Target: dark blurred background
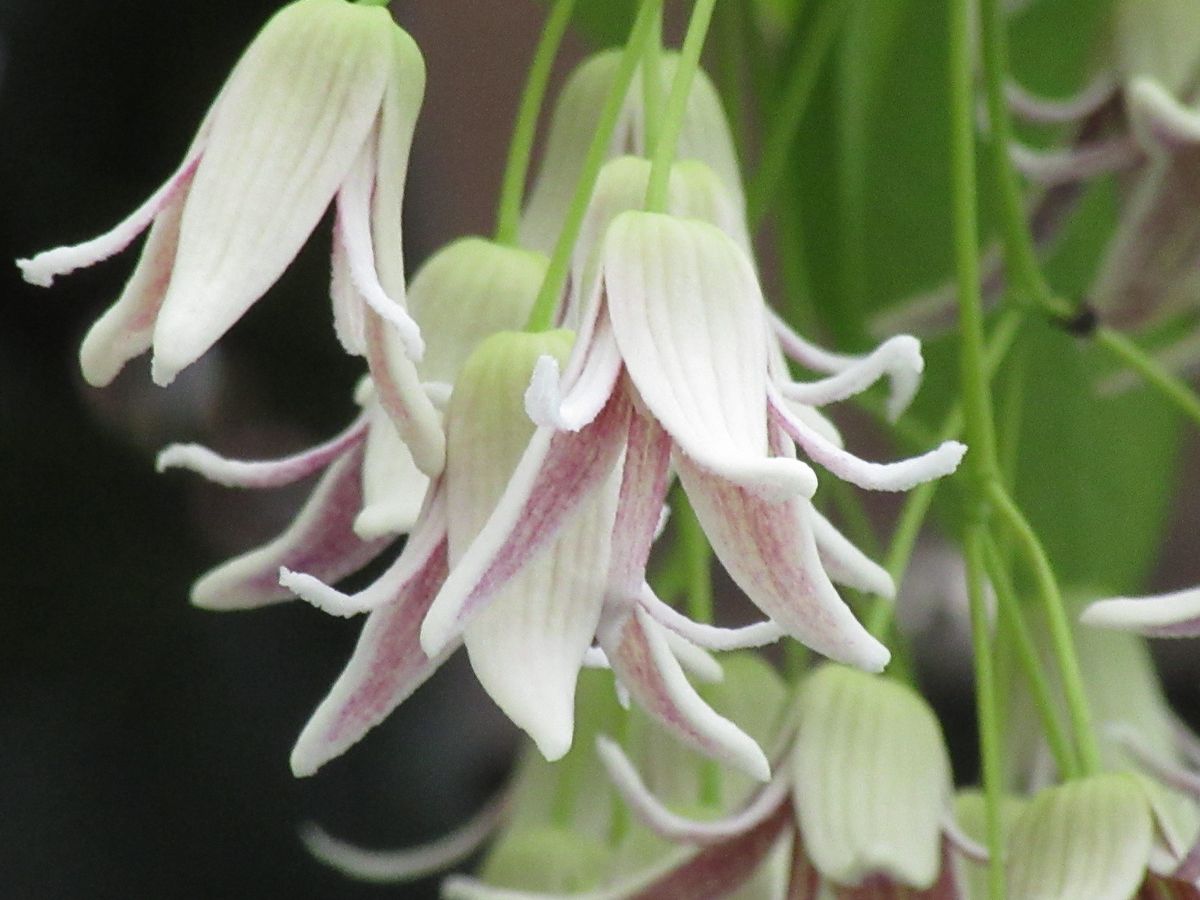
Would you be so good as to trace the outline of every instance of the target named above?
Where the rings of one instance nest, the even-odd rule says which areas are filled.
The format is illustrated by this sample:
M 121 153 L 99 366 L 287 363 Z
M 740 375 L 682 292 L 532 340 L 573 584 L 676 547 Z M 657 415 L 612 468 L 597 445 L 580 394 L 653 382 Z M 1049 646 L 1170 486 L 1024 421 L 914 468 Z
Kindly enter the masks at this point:
M 145 356 L 102 392 L 84 386 L 74 357 L 84 330 L 116 296 L 135 263 L 137 250 L 60 280 L 50 292 L 23 285 L 11 263 L 0 263 L 0 896 L 6 898 L 433 897 L 432 882 L 398 889 L 355 885 L 310 860 L 295 836 L 298 823 L 314 819 L 339 836 L 384 849 L 435 837 L 474 811 L 504 777 L 514 737 L 458 658 L 359 746 L 311 779 L 295 781 L 286 766 L 291 744 L 349 655 L 361 623 L 333 619 L 296 602 L 245 614 L 217 615 L 188 606 L 188 585 L 208 567 L 277 533 L 308 490 L 245 493 L 216 488 L 186 474 L 154 475 L 153 454 L 169 441 L 198 440 L 232 454 L 265 457 L 294 451 L 338 431 L 354 413 L 350 392 L 361 371 L 334 341 L 328 310 L 328 220 L 280 284 L 221 343 L 218 351 L 165 392 L 150 385 Z M 199 120 L 236 58 L 279 3 L 274 0 L 0 0 L 0 260 L 100 234 L 126 215 L 175 167 Z M 393 13 L 425 51 L 430 82 L 413 156 L 406 224 L 410 267 L 453 235 L 490 230 L 511 115 L 543 13 L 532 0 L 466 0 L 432 3 L 393 3 Z

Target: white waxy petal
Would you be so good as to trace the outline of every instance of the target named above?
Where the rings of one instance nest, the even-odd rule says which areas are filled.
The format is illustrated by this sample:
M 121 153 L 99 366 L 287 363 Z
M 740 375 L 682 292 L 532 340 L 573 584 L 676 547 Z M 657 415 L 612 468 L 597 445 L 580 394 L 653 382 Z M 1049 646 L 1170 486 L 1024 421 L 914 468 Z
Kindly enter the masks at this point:
M 192 603 L 203 608 L 224 610 L 253 608 L 291 599 L 293 595 L 278 584 L 278 571 L 282 567 L 308 572 L 325 582 L 332 583 L 356 571 L 376 556 L 385 548 L 389 540 L 361 541 L 353 531 L 352 523 L 362 503 L 361 480 L 362 450 L 360 446 L 343 455 L 323 475 L 303 508 L 284 532 L 269 543 L 225 563 L 206 574 L 192 587 Z
M 1200 113 L 1182 104 L 1156 81 L 1146 78 L 1136 78 L 1126 87 L 1126 104 L 1131 123 L 1143 146 L 1148 151 L 1164 151 L 1168 153 L 1195 147 L 1200 143 Z
M 364 539 L 404 533 L 412 528 L 420 511 L 431 480 L 418 469 L 407 447 L 400 438 L 386 413 L 378 403 L 371 402 L 366 413 L 370 424 L 367 436 L 362 474 L 364 501 L 363 506 L 354 523 L 354 531 Z
M 331 255 L 331 281 L 330 286 L 335 332 L 344 350 L 351 355 L 362 356 L 366 353 L 364 313 L 362 297 L 355 288 L 351 276 L 348 257 L 341 235 L 341 225 L 335 221 L 333 232 Z
M 866 461 L 838 447 L 791 412 L 783 398 L 773 395 L 770 405 L 772 415 L 812 460 L 823 466 L 840 478 L 868 490 L 905 491 L 921 483 L 949 475 L 955 471 L 967 449 L 965 445 L 956 441 L 946 441 L 933 450 L 919 456 L 892 463 L 877 463 Z
M 650 418 L 634 410 L 631 416 L 622 471 L 622 479 L 612 538 L 612 557 L 610 563 L 609 590 L 616 599 L 631 599 L 641 591 L 651 548 L 659 529 L 664 503 L 670 480 L 669 470 L 671 446 L 670 437 Z
M 290 484 L 317 473 L 366 440 L 367 424 L 365 417 L 360 417 L 344 432 L 325 443 L 285 458 L 267 461 L 247 461 L 226 458 L 203 446 L 196 444 L 171 444 L 157 455 L 156 470 L 161 473 L 171 468 L 185 468 L 200 474 L 210 481 L 229 487 L 256 489 L 274 488 Z
M 178 242 L 179 228 L 187 186 L 190 182 L 190 172 L 179 193 L 162 208 L 152 226 L 134 272 L 119 298 L 90 328 L 81 345 L 80 354 L 81 370 L 86 381 L 94 387 L 108 386 L 128 361 L 150 348 L 156 320 L 170 279 Z
M 751 263 L 734 242 L 714 226 L 652 213 L 625 212 L 613 222 L 606 237 L 603 266 L 609 313 L 626 368 L 646 406 L 687 455 L 715 473 L 777 501 L 794 494 L 812 495 L 817 483 L 811 469 L 800 461 L 768 457 L 766 400 L 767 340 L 763 301 Z
M 1059 150 L 1037 150 L 1015 141 L 1009 142 L 1009 154 L 1013 165 L 1030 180 L 1045 187 L 1050 187 L 1081 181 L 1135 167 L 1144 160 L 1144 152 L 1132 138 L 1123 135 Z
M 168 384 L 178 371 L 196 360 L 275 282 L 315 227 L 374 130 L 389 70 L 393 25 L 386 10 L 323 0 L 300 0 L 278 12 L 246 51 L 213 109 L 209 134 L 184 209 L 174 269 L 154 333 L 154 378 L 160 384 Z
M 663 633 L 663 628 L 638 607 L 624 619 L 617 634 L 610 628 L 602 628 L 599 636 L 614 671 L 640 707 L 680 740 L 702 754 L 722 761 L 760 781 L 766 781 L 770 774 L 769 764 L 759 745 L 735 724 L 718 714 L 703 701 L 688 682 Z
M 536 425 L 548 425 L 560 430 L 577 431 L 594 420 L 612 394 L 621 371 L 621 358 L 607 317 L 602 311 L 593 329 L 591 342 L 582 350 L 583 360 L 570 359 L 565 380 L 560 374 L 557 360 L 547 355 L 538 359 L 525 396 L 525 411 Z M 564 381 L 572 386 L 565 396 L 561 386 Z
M 872 876 L 883 876 L 911 888 L 925 890 L 936 884 L 942 861 L 942 820 L 951 800 L 952 782 L 948 756 L 936 716 L 917 692 L 892 680 L 875 677 L 843 667 L 825 666 L 810 675 L 801 688 L 797 715 L 801 723 L 793 749 L 792 768 L 797 819 L 808 857 L 827 880 L 839 885 L 855 886 Z
M 720 663 L 705 649 L 678 632 L 664 627 L 662 634 L 668 646 L 684 671 L 692 677 L 709 684 L 718 684 L 724 681 L 724 672 Z
M 1152 844 L 1153 830 L 1151 812 L 1143 792 L 1133 776 L 1104 773 L 1043 790 L 1033 798 L 1015 821 L 1008 843 L 1008 895 L 1026 900 L 1059 900 L 1067 897 L 1094 900 L 1129 900 L 1145 877 Z
M 813 509 L 811 522 L 819 556 L 826 571 L 834 582 L 862 591 L 890 599 L 895 599 L 897 587 L 889 573 L 868 557 L 835 528 L 819 511 Z
M 1112 99 L 1118 88 L 1115 78 L 1108 72 L 1101 72 L 1075 94 L 1064 99 L 1051 99 L 1035 95 L 1016 82 L 1011 80 L 1005 84 L 1004 94 L 1009 108 L 1013 113 L 1026 121 L 1043 124 L 1063 124 L 1076 123 L 1096 112 L 1106 103 Z
M 103 235 L 78 245 L 61 247 L 39 253 L 32 258 L 16 261 L 26 282 L 48 288 L 56 277 L 102 261 L 122 251 L 169 208 L 175 208 L 175 221 L 169 229 L 171 236 L 169 243 L 172 253 L 178 230 L 178 211 L 185 199 L 203 151 L 207 119 L 180 168 L 149 198 L 125 220 Z M 149 271 L 142 277 L 157 281 L 163 270 L 162 259 L 153 259 L 147 267 Z M 163 251 L 160 246 L 153 255 L 157 257 Z
M 376 883 L 395 883 L 411 881 L 442 872 L 467 860 L 502 826 L 508 807 L 507 797 L 502 796 L 490 803 L 463 825 L 447 835 L 425 845 L 390 851 L 368 850 L 333 837 L 318 825 L 309 824 L 301 829 L 300 838 L 314 858 L 349 877 L 361 881 Z
M 693 621 L 655 596 L 649 585 L 645 585 L 638 601 L 648 613 L 668 629 L 709 650 L 725 651 L 766 646 L 779 640 L 783 635 L 782 629 L 772 621 L 766 621 L 736 628 L 724 628 Z
M 674 813 L 649 791 L 633 764 L 618 744 L 605 737 L 598 737 L 596 745 L 597 753 L 610 779 L 636 817 L 658 835 L 672 842 L 708 846 L 748 832 L 779 810 L 786 800 L 790 786 L 787 778 L 777 775 L 755 794 L 744 808 L 733 814 L 714 820 L 694 820 Z
M 1138 598 L 1118 597 L 1094 602 L 1085 609 L 1080 618 L 1083 624 L 1105 628 L 1132 632 L 1153 637 L 1188 637 L 1200 635 L 1200 587 L 1180 591 Z
M 830 658 L 872 671 L 881 671 L 890 658 L 889 651 L 862 627 L 834 588 L 821 563 L 812 529 L 811 504 L 799 497 L 781 504 L 768 502 L 746 490 L 710 474 L 681 454 L 675 455 L 676 468 L 691 503 L 718 558 L 741 589 L 765 613 L 788 634 Z
M 444 540 L 416 577 L 407 582 L 393 601 L 377 609 L 369 615 L 353 654 L 346 668 L 304 728 L 291 754 L 291 769 L 298 778 L 311 775 L 326 762 L 336 757 L 358 741 L 426 681 L 457 647 L 456 643 L 449 646 L 440 654 L 430 657 L 423 652 L 418 641 L 420 623 L 446 572 L 446 545 Z

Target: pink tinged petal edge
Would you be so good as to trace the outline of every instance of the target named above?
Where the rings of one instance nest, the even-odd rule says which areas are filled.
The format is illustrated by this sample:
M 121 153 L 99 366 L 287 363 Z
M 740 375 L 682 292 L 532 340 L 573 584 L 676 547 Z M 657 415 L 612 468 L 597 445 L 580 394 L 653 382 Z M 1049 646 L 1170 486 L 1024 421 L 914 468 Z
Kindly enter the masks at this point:
M 659 625 L 642 610 L 635 607 L 632 614 L 626 615 L 618 629 L 602 628 L 599 636 L 616 676 L 641 708 L 681 741 L 704 755 L 724 762 L 760 781 L 767 781 L 770 776 L 770 766 L 764 753 L 755 741 L 733 723 L 718 714 L 702 700 L 687 680 Z
M 597 419 L 577 434 L 539 427 L 529 443 L 492 514 L 452 570 L 422 627 L 421 642 L 429 654 L 438 653 L 503 586 L 554 539 L 562 526 L 589 495 L 606 481 L 624 446 L 629 427 L 630 403 L 622 391 L 614 393 Z
M 810 468 L 801 461 L 768 457 L 765 395 L 768 365 L 765 306 L 752 264 L 735 242 L 715 227 L 697 221 L 641 212 L 624 212 L 614 220 L 605 238 L 603 266 L 609 316 L 625 366 L 645 405 L 684 451 L 712 470 L 773 500 L 816 492 L 816 477 Z
M 671 631 L 708 650 L 723 651 L 762 647 L 776 642 L 784 635 L 783 629 L 770 620 L 736 628 L 726 628 L 695 622 L 659 599 L 648 585 L 644 585 L 639 600 L 640 605 L 657 621 Z
M 594 637 L 604 601 L 617 492 L 615 469 L 606 483 L 589 497 L 561 530 L 550 549 L 521 570 L 464 629 L 464 640 L 472 667 L 480 683 L 505 714 L 532 738 L 545 759 L 554 761 L 565 755 L 572 745 L 574 730 L 574 698 L 579 671 Z
M 358 446 L 340 458 L 324 473 L 307 502 L 287 529 L 269 543 L 218 566 L 197 581 L 192 590 L 191 601 L 199 607 L 217 610 L 248 609 L 291 599 L 293 595 L 278 584 L 278 573 L 281 567 L 306 571 L 327 582 L 334 582 L 357 570 L 374 558 L 390 543 L 390 539 L 363 541 L 354 533 L 352 523 L 362 503 L 361 480 L 362 447 Z
M 393 601 L 375 610 L 368 618 L 353 654 L 344 671 L 304 728 L 291 754 L 291 769 L 298 778 L 312 775 L 325 763 L 341 754 L 387 717 L 397 706 L 423 684 L 457 647 L 457 643 L 449 645 L 443 652 L 432 657 L 426 656 L 417 639 L 420 624 L 446 573 L 447 547 L 444 539 L 416 577 L 407 582 Z
M 813 371 L 826 373 L 834 377 L 812 384 L 797 387 L 816 391 L 818 385 L 831 396 L 848 391 L 836 399 L 844 399 L 865 388 L 885 375 L 891 382 L 886 412 L 893 421 L 909 406 L 919 387 L 924 364 L 919 340 L 909 335 L 899 335 L 888 339 L 867 356 L 846 355 L 825 350 L 799 335 L 773 310 L 768 309 L 768 320 L 781 349 L 788 358 Z M 791 397 L 785 387 L 784 395 Z
M 722 480 L 679 453 L 674 462 L 684 487 L 713 549 L 735 582 L 760 609 L 790 635 L 829 658 L 875 672 L 883 670 L 890 657 L 888 650 L 864 629 L 833 587 L 820 561 L 810 519 L 811 504 L 799 497 L 781 504 L 768 503 L 743 488 Z
M 500 828 L 510 807 L 510 797 L 507 792 L 494 799 L 459 828 L 427 844 L 396 850 L 370 850 L 335 838 L 315 823 L 307 823 L 300 828 L 300 837 L 308 851 L 315 859 L 355 880 L 374 883 L 395 883 L 411 881 L 441 872 L 467 860 Z
M 810 458 L 840 478 L 868 490 L 893 491 L 904 491 L 924 482 L 945 476 L 955 471 L 967 449 L 965 445 L 956 441 L 945 441 L 938 447 L 922 455 L 892 463 L 875 463 L 867 461 L 839 448 L 818 432 L 791 412 L 783 399 L 771 391 L 770 408 L 772 417 Z
M 1132 168 L 1144 162 L 1145 154 L 1132 137 L 1123 135 L 1057 150 L 1036 150 L 1016 141 L 1009 141 L 1009 155 L 1013 165 L 1030 180 L 1045 187 L 1051 187 L 1084 180 Z
M 728 895 L 749 880 L 781 839 L 790 834 L 790 814 L 787 807 L 749 831 L 724 842 L 696 851 L 680 852 L 666 861 L 634 875 L 622 883 L 601 889 L 573 894 L 547 894 L 493 887 L 472 878 L 453 876 L 442 883 L 443 900 L 580 900 L 717 900 Z
M 180 223 L 187 187 L 192 176 L 188 174 L 175 197 L 164 206 L 152 226 L 135 269 L 117 301 L 103 313 L 86 334 L 80 349 L 80 367 L 85 380 L 94 387 L 106 387 L 119 373 L 127 362 L 150 348 L 155 323 L 169 283 L 177 249 Z
M 1127 109 L 1136 134 L 1148 151 L 1157 150 L 1173 152 L 1194 147 L 1200 143 L 1200 115 L 1183 104 L 1154 79 L 1139 77 L 1132 80 L 1126 90 Z
M 418 468 L 432 479 L 440 475 L 445 465 L 446 440 L 441 417 L 425 391 L 413 361 L 395 346 L 386 324 L 372 309 L 365 309 L 366 354 L 371 375 L 380 404 L 388 414 L 400 437 L 407 446 Z
M 1200 635 L 1200 587 L 1174 592 L 1136 598 L 1120 597 L 1096 601 L 1088 605 L 1080 616 L 1081 623 L 1091 626 L 1131 632 L 1154 637 L 1192 637 Z
M 882 567 L 869 558 L 842 534 L 814 507 L 811 522 L 820 560 L 831 580 L 841 585 L 894 600 L 896 594 L 896 586 L 890 574 Z
M 610 589 L 616 598 L 624 599 L 638 595 L 644 580 L 647 562 L 660 524 L 670 479 L 669 471 L 671 444 L 670 436 L 654 421 L 635 409 L 631 415 L 622 473 L 622 478 L 612 538 L 612 557 L 610 563 Z
M 1016 81 L 1010 80 L 1004 85 L 1004 93 L 1009 109 L 1016 115 L 1028 122 L 1046 124 L 1066 124 L 1076 122 L 1086 118 L 1097 111 L 1112 98 L 1119 86 L 1111 72 L 1101 72 L 1075 94 L 1063 99 L 1052 99 L 1033 94 Z
M 445 493 L 438 485 L 429 490 L 417 524 L 394 562 L 369 587 L 351 595 L 339 591 L 312 575 L 281 568 L 279 572 L 279 584 L 310 604 L 332 615 L 348 617 L 375 610 L 395 602 L 431 564 L 442 550 L 447 538 L 447 527 Z
M 719 819 L 695 820 L 674 813 L 649 791 L 630 760 L 620 746 L 607 737 L 599 736 L 596 741 L 596 750 L 609 778 L 635 816 L 656 834 L 668 841 L 706 846 L 722 842 L 753 829 L 779 810 L 787 801 L 790 785 L 784 769 L 753 795 L 743 808 Z
M 64 275 L 107 259 L 123 250 L 163 212 L 170 206 L 177 207 L 174 214 L 178 215 L 203 153 L 203 136 L 206 129 L 202 126 L 201 133 L 179 169 L 139 207 L 131 215 L 108 232 L 96 238 L 74 246 L 65 246 L 41 252 L 29 259 L 17 260 L 25 282 L 48 288 L 57 276 Z M 170 230 L 177 236 L 178 223 Z M 161 269 L 157 265 L 153 267 L 156 276 Z
M 265 461 L 249 461 L 232 459 L 221 456 L 210 449 L 198 444 L 172 444 L 162 450 L 156 458 L 156 470 L 160 473 L 172 468 L 183 468 L 198 473 L 210 481 L 229 487 L 256 489 L 274 488 L 290 484 L 312 475 L 332 464 L 334 460 L 356 448 L 366 439 L 367 423 L 365 416 L 359 416 L 350 427 L 329 441 L 296 454 L 281 459 Z

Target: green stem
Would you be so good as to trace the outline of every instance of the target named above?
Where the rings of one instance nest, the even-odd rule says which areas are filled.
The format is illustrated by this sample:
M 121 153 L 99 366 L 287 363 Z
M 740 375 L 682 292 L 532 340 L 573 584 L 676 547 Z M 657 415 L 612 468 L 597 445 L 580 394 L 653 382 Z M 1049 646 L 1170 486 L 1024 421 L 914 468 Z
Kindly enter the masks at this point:
M 999 623 L 1012 638 L 1012 643 L 1041 721 L 1044 735 L 1061 777 L 1072 778 L 1078 774 L 1077 762 L 1071 744 L 1059 718 L 1049 680 L 1044 671 L 1002 555 L 994 540 L 989 536 L 985 541 L 986 571 L 996 596 Z
M 666 211 L 670 175 L 693 81 L 712 17 L 715 0 L 696 0 L 688 26 L 663 117 L 662 125 L 653 155 L 646 196 L 646 209 L 655 212 Z
M 787 80 L 781 100 L 770 117 L 771 126 L 764 140 L 759 167 L 750 185 L 748 196 L 749 221 L 754 228 L 761 225 L 771 201 L 777 197 L 780 180 L 784 172 L 788 156 L 806 111 L 823 64 L 828 55 L 840 26 L 853 0 L 826 0 L 815 15 L 806 39 L 799 51 L 796 65 Z
M 611 139 L 635 70 L 646 43 L 653 36 L 653 25 L 659 14 L 662 0 L 643 0 L 618 64 L 614 79 L 601 112 L 596 130 L 586 153 L 579 178 L 542 283 L 526 324 L 526 331 L 539 332 L 552 328 L 556 305 L 566 283 L 572 251 L 578 236 L 597 178 L 606 158 Z
M 1100 758 L 1081 670 L 1073 642 L 1064 602 L 1049 559 L 1035 532 L 1017 505 L 997 480 L 989 484 L 989 497 L 996 512 L 1015 538 L 1016 548 L 1024 557 L 1034 576 L 1050 636 L 1080 763 L 1079 773 L 1086 776 L 1099 770 Z
M 504 245 L 516 245 L 520 215 L 539 115 L 545 96 L 552 65 L 570 20 L 575 0 L 554 0 L 534 54 L 519 106 L 516 122 L 509 147 L 498 206 L 495 240 Z
M 869 218 L 867 194 L 867 160 L 868 150 L 870 62 L 869 47 L 871 9 L 863 2 L 853 7 L 844 28 L 838 59 L 840 72 L 838 114 L 838 167 L 840 250 L 839 285 L 847 316 L 856 322 L 861 321 L 866 295 L 866 224 Z
M 951 3 L 949 69 L 953 205 L 953 228 L 958 294 L 960 365 L 965 436 L 970 449 L 963 467 L 976 483 L 976 491 L 981 493 L 980 486 L 997 472 L 992 405 L 984 368 L 983 320 L 977 228 L 977 198 L 972 96 L 973 68 L 971 53 L 972 21 L 970 0 L 955 0 Z
M 988 880 L 990 900 L 1003 900 L 1005 893 L 1002 805 L 1002 775 L 1001 740 L 994 661 L 983 584 L 983 555 L 986 526 L 980 520 L 968 526 L 964 541 L 964 555 L 966 566 L 976 684 L 976 704 L 981 758 L 982 780 L 985 795 L 986 841 L 989 853 Z
M 642 68 L 642 88 L 643 120 L 645 139 L 645 153 L 650 156 L 659 143 L 661 116 L 661 70 L 662 20 L 661 11 L 655 18 L 652 37 L 646 43 L 643 55 Z
M 1164 368 L 1131 340 L 1122 334 L 1105 327 L 1099 327 L 1092 336 L 1098 345 L 1142 376 L 1145 381 L 1196 425 L 1200 427 L 1200 398 L 1183 382 Z

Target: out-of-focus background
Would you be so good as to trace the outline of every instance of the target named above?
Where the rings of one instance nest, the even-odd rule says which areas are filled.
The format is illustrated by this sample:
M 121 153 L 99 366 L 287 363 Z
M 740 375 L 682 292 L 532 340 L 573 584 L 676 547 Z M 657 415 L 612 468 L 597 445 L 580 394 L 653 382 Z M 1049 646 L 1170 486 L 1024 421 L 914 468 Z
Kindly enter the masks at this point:
M 25 286 L 5 260 L 100 233 L 126 214 L 172 170 L 230 66 L 278 3 L 273 0 L 0 0 L 0 896 L 14 899 L 434 896 L 433 881 L 402 888 L 352 884 L 309 859 L 295 835 L 307 820 L 369 847 L 397 847 L 434 837 L 466 818 L 503 780 L 516 739 L 458 658 L 357 747 L 310 780 L 293 780 L 286 763 L 294 737 L 347 659 L 359 627 L 295 603 L 243 614 L 216 615 L 187 605 L 188 585 L 206 568 L 279 532 L 308 487 L 265 494 L 224 490 L 185 473 L 154 474 L 154 452 L 170 441 L 198 440 L 233 455 L 280 456 L 334 434 L 354 412 L 350 392 L 361 371 L 334 340 L 327 309 L 328 221 L 282 280 L 206 359 L 165 392 L 150 385 L 145 357 L 102 392 L 83 385 L 74 358 L 84 330 L 115 296 L 132 268 L 137 250 L 60 280 L 50 292 Z M 414 150 L 405 215 L 410 268 L 451 237 L 489 231 L 513 111 L 545 7 L 531 0 L 397 0 L 391 9 L 426 53 L 430 84 Z M 940 113 L 912 100 L 940 70 L 923 43 L 936 26 L 922 19 L 905 24 L 888 72 L 912 72 L 912 83 L 882 83 L 900 99 L 877 112 L 890 156 L 871 173 L 888 191 L 870 195 L 862 232 L 872 251 L 853 272 L 857 296 L 898 295 L 945 271 L 949 244 L 938 236 L 947 209 L 936 189 L 945 160 L 927 153 L 941 136 L 906 131 L 907 109 L 924 109 L 938 129 Z M 1122 540 L 1123 509 L 1111 509 L 1108 534 L 1077 534 L 1081 548 L 1094 540 L 1106 564 L 1125 547 L 1131 580 L 1158 567 L 1152 583 L 1175 588 L 1200 581 L 1195 500 L 1170 514 L 1164 553 Z M 949 643 L 950 628 L 925 652 L 926 669 L 942 676 L 935 694 L 970 776 L 968 671 Z M 1089 401 L 1074 406 L 1067 422 L 1053 398 L 1058 373 L 1034 368 L 1029 440 L 1050 447 L 1088 438 Z M 835 201 L 826 169 L 837 165 L 806 137 L 800 146 L 816 219 Z M 1199 467 L 1185 463 L 1179 481 L 1153 467 L 1143 476 L 1149 503 L 1200 495 Z M 1174 645 L 1172 689 L 1185 705 L 1196 701 L 1191 645 Z M 816 228 L 811 273 L 823 297 L 837 297 L 837 275 L 820 268 L 829 234 Z M 1051 523 L 1067 499 L 1026 488 L 1040 524 Z M 1049 331 L 1037 337 L 1043 359 L 1063 360 L 1070 340 Z M 556 70 L 556 85 L 587 44 L 573 34 Z M 1027 484 L 1053 473 L 1053 456 L 1033 462 Z M 848 416 L 852 440 L 868 441 L 879 432 Z M 933 346 L 931 370 L 954 362 Z M 871 508 L 885 524 L 893 505 Z

